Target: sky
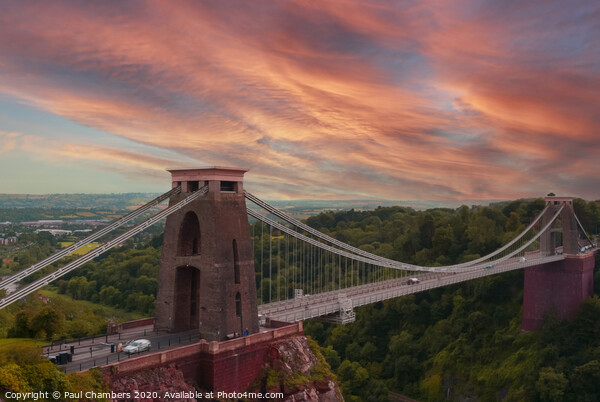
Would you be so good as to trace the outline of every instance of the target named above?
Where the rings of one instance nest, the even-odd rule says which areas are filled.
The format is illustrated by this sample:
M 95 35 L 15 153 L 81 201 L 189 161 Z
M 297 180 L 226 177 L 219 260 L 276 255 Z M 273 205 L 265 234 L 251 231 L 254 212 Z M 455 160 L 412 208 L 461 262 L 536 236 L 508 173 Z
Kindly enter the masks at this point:
M 363 199 L 416 200 L 509 199 L 544 196 L 548 193 L 600 200 L 600 1 L 459 0 L 383 1 L 101 1 L 0 1 L 0 193 L 79 193 L 162 192 L 170 189 L 169 167 L 227 166 L 248 168 L 244 188 L 266 199 Z

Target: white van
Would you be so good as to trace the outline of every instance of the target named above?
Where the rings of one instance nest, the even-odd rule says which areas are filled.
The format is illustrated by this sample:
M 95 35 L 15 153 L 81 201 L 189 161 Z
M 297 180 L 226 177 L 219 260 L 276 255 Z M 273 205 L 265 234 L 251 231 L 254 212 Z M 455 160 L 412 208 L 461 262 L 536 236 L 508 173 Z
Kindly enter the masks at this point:
M 413 284 L 417 284 L 421 281 L 417 278 L 409 278 L 407 282 L 407 284 L 411 285 Z

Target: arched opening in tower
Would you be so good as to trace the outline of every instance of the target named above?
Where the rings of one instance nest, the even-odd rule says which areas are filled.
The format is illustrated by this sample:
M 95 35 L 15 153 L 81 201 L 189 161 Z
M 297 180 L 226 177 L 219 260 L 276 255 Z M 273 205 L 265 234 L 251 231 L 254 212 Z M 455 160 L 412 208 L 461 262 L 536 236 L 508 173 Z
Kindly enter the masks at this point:
M 180 228 L 178 243 L 178 255 L 183 256 L 187 256 L 200 254 L 200 227 L 198 217 L 193 211 L 188 211 L 185 215 Z
M 199 312 L 200 294 L 200 273 L 198 269 L 192 266 L 181 266 L 176 269 L 176 283 L 175 292 L 174 321 L 171 329 L 177 331 L 182 331 L 199 327 L 200 318 Z

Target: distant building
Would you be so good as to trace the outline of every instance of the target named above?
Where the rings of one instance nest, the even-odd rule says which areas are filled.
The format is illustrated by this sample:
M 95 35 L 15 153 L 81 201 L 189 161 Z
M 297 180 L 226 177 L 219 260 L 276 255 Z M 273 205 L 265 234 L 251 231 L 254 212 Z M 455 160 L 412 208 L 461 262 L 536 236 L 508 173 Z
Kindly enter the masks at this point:
M 38 299 L 39 299 L 45 304 L 49 304 L 47 303 L 51 300 L 50 299 L 44 296 L 40 293 L 38 295 Z
M 44 220 L 21 222 L 21 224 L 25 226 L 36 227 L 56 228 L 65 224 L 72 225 L 77 225 L 100 226 L 104 226 L 109 224 L 109 220 L 103 219 L 94 219 L 90 220 L 79 219 L 75 220 Z
M 60 226 L 65 222 L 62 220 L 37 220 L 39 221 L 23 222 L 22 221 L 22 225 L 26 226 L 41 227 L 56 227 Z
M 17 243 L 18 239 L 17 237 L 11 236 L 12 237 L 0 238 L 0 244 L 5 245 L 14 244 L 12 243 Z
M 48 232 L 53 235 L 56 236 L 64 235 L 68 235 L 72 234 L 72 231 L 71 230 L 51 229 L 39 229 L 35 231 L 36 234 L 42 232 Z

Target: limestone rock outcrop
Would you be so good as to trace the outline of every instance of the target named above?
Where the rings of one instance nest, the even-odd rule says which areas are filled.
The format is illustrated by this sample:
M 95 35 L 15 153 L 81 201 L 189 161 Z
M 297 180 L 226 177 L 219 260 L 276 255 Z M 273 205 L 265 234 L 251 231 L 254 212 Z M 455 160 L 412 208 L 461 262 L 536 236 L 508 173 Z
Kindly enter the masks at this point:
M 271 345 L 261 373 L 249 391 L 258 392 L 283 392 L 285 402 L 313 401 L 328 402 L 344 401 L 341 392 L 337 384 L 335 375 L 318 349 L 316 342 L 309 340 L 304 336 L 297 336 L 276 342 Z
M 174 402 L 196 402 L 195 398 L 188 397 L 174 398 L 171 396 L 176 395 L 194 394 L 196 391 L 194 387 L 184 381 L 183 373 L 173 365 L 168 365 L 170 366 L 141 371 L 133 375 L 123 376 L 104 375 L 104 381 L 113 393 L 128 393 L 133 396 L 136 391 L 146 396 L 140 400 L 149 401 L 163 401 L 168 400 Z M 117 398 L 111 401 L 118 402 Z M 154 395 L 158 396 L 155 398 L 151 397 Z M 166 395 L 171 397 L 165 398 Z
M 242 394 L 246 391 L 252 393 L 283 393 L 283 398 L 260 400 L 273 400 L 291 402 L 335 402 L 344 401 L 335 375 L 321 353 L 317 343 L 300 334 L 281 339 L 265 345 L 265 349 L 257 363 L 260 367 L 260 372 L 250 387 L 245 390 L 241 389 L 236 391 Z M 180 366 L 170 364 L 165 366 L 121 373 L 114 367 L 104 367 L 103 372 L 103 379 L 109 390 L 116 394 L 128 393 L 132 400 L 136 400 L 135 395 L 143 395 L 139 400 L 150 401 L 159 401 L 192 402 L 200 394 L 204 395 L 198 399 L 230 401 L 235 399 L 212 399 L 212 394 L 209 398 L 206 390 L 196 390 L 189 382 L 194 381 L 197 386 L 201 378 L 186 381 Z M 224 390 L 215 389 L 215 398 L 218 391 Z

